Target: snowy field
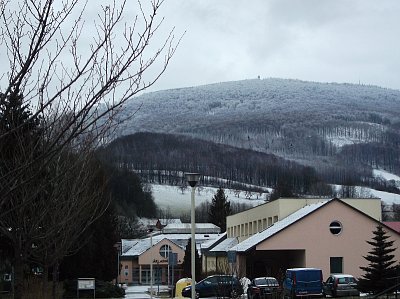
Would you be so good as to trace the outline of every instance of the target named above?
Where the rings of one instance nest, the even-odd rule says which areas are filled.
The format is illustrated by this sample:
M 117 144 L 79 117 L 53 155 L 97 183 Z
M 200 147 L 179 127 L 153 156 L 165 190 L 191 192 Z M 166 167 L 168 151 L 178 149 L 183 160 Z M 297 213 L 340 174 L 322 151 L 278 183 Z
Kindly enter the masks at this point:
M 159 208 L 164 210 L 169 209 L 175 212 L 188 211 L 191 207 L 191 188 L 189 187 L 182 192 L 177 186 L 172 186 L 152 184 L 152 191 L 156 204 Z M 251 204 L 254 206 L 265 203 L 265 193 L 261 195 L 254 192 L 250 199 L 246 199 L 244 191 L 240 192 L 239 197 L 235 196 L 234 190 L 228 189 L 224 189 L 228 201 L 234 202 Z M 211 202 L 212 198 L 216 194 L 217 188 L 207 187 L 196 188 L 195 199 L 196 207 L 207 201 Z
M 400 177 L 394 174 L 392 174 L 384 170 L 373 169 L 373 175 L 376 177 L 382 177 L 380 178 L 390 181 L 388 180 L 393 180 L 400 183 Z
M 391 204 L 393 203 L 400 204 L 400 195 L 398 194 L 391 193 L 379 191 L 371 189 L 370 190 L 371 194 L 376 197 L 381 198 L 381 200 L 387 204 Z M 400 188 L 400 177 L 394 174 L 392 174 L 384 170 L 382 170 L 374 169 L 373 173 L 375 177 L 379 177 L 385 180 L 390 181 L 394 181 L 397 188 Z
M 191 188 L 189 187 L 182 191 L 178 186 L 171 186 L 155 184 L 151 185 L 155 202 L 160 209 L 165 210 L 170 210 L 177 213 L 189 211 L 191 206 Z M 245 192 L 243 191 L 237 196 L 232 189 L 224 189 L 229 201 L 233 202 L 250 204 L 256 206 L 265 203 L 266 193 L 261 194 L 257 193 L 253 193 L 249 200 L 246 196 Z M 400 195 L 392 193 L 380 191 L 364 187 L 357 187 L 360 197 L 373 197 L 380 198 L 385 204 L 400 203 Z M 196 187 L 195 200 L 196 207 L 207 201 L 211 202 L 212 198 L 216 194 L 217 188 L 207 187 L 201 187 L 197 188 Z M 383 170 L 374 170 L 374 176 L 387 180 L 395 180 L 396 185 L 400 187 L 400 177 Z M 269 192 L 273 191 L 269 188 Z

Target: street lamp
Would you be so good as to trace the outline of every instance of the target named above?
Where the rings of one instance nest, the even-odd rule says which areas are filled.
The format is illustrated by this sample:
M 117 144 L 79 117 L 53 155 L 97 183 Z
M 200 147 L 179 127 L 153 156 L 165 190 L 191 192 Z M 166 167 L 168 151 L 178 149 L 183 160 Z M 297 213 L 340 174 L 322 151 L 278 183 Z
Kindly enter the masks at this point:
M 150 268 L 150 298 L 153 298 L 153 259 L 151 259 Z M 152 237 L 153 233 L 153 229 L 151 227 L 149 230 L 148 228 L 148 233 L 150 233 L 150 250 L 152 250 L 153 244 Z
M 195 188 L 198 181 L 200 180 L 201 176 L 199 173 L 185 173 L 185 176 L 188 182 L 192 189 L 191 192 L 191 277 L 192 281 L 191 294 L 191 299 L 195 299 L 195 252 L 196 248 L 195 243 Z
M 118 242 L 114 244 L 115 249 L 116 247 L 117 253 L 117 271 L 116 284 L 118 287 L 118 278 L 120 274 L 120 258 L 122 245 L 121 242 Z

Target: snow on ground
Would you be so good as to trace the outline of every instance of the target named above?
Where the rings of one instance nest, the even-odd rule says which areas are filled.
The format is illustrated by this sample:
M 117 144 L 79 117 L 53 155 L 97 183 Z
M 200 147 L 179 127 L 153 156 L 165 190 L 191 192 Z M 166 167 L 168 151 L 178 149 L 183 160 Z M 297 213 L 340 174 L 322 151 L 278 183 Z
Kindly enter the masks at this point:
M 191 188 L 189 187 L 183 190 L 178 186 L 174 186 L 155 184 L 151 184 L 153 197 L 157 206 L 163 210 L 168 210 L 179 213 L 189 211 L 191 207 Z M 250 199 L 246 198 L 245 191 L 241 191 L 238 198 L 233 189 L 224 189 L 225 193 L 229 201 L 236 203 L 246 203 L 255 206 L 265 203 L 266 195 L 269 193 L 263 193 L 261 194 L 253 192 Z M 374 189 L 363 187 L 357 187 L 359 197 L 371 197 L 380 198 L 384 203 L 389 204 L 396 203 L 400 204 L 400 195 L 392 193 L 380 191 Z M 196 188 L 195 199 L 196 207 L 207 201 L 211 202 L 212 198 L 216 193 L 218 188 L 200 186 Z M 400 176 L 395 175 L 383 170 L 373 169 L 374 176 L 387 180 L 392 180 L 396 181 L 396 185 L 400 187 Z M 269 192 L 273 192 L 271 188 L 268 188 Z M 335 185 L 336 189 L 338 189 L 339 185 Z
M 335 146 L 340 148 L 346 145 L 350 145 L 363 142 L 358 139 L 354 138 L 346 137 L 334 136 L 336 137 L 327 137 L 325 138 Z
M 388 192 L 380 191 L 366 187 L 356 186 L 356 191 L 358 195 L 359 198 L 379 198 L 383 203 L 391 205 L 389 204 L 395 203 L 400 204 L 400 194 L 397 194 Z M 342 186 L 340 185 L 332 185 L 335 189 L 337 192 Z
M 191 209 L 191 188 L 189 187 L 182 191 L 178 186 L 170 186 L 166 185 L 152 184 L 152 192 L 156 205 L 161 209 L 165 210 L 169 209 L 174 212 L 187 211 Z M 252 204 L 254 206 L 265 203 L 266 193 L 262 193 L 261 197 L 259 193 L 252 193 L 251 199 L 246 199 L 244 191 L 241 191 L 238 198 L 232 189 L 224 189 L 227 199 L 232 202 Z M 197 206 L 207 201 L 211 202 L 212 198 L 216 193 L 218 188 L 208 187 L 200 187 L 196 188 L 195 197 L 195 205 Z
M 384 170 L 382 170 L 374 169 L 373 172 L 374 177 L 380 177 L 386 180 L 390 180 L 399 181 L 400 183 L 400 177 L 394 174 L 388 172 Z
M 374 197 L 380 198 L 385 204 L 394 204 L 392 203 L 400 204 L 400 195 L 398 194 L 380 191 L 368 188 L 365 189 L 369 189 L 371 193 L 373 196 Z

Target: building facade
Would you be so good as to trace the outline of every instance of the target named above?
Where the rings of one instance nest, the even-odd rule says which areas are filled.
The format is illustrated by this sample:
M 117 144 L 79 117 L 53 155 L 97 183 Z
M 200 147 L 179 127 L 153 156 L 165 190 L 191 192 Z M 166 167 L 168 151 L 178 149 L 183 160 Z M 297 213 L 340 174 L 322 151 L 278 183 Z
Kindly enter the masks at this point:
M 160 231 L 154 231 L 151 236 L 141 239 L 125 239 L 121 240 L 121 251 L 119 256 L 120 268 L 120 272 L 118 278 L 118 283 L 137 284 L 145 284 L 149 285 L 151 282 L 151 273 L 153 273 L 153 280 L 154 286 L 161 285 L 171 285 L 182 277 L 182 265 L 186 247 L 191 235 L 187 230 L 190 232 L 190 225 L 184 225 L 176 224 L 169 224 Z M 205 250 L 226 235 L 218 233 L 221 230 L 212 224 L 201 224 L 196 226 L 196 232 L 195 236 L 197 249 L 200 255 L 203 250 Z M 170 233 L 162 233 L 165 230 Z
M 280 199 L 260 205 L 242 212 L 227 217 L 227 234 L 228 238 L 238 238 L 239 242 L 240 242 L 257 233 L 265 229 L 305 206 L 315 203 L 328 201 L 328 199 L 314 198 L 303 199 L 293 198 L 280 198 Z M 369 198 L 367 199 L 342 199 L 342 201 L 354 207 L 375 219 L 381 222 L 381 203 L 380 199 L 374 198 Z
M 363 273 L 359 266 L 367 266 L 367 262 L 363 257 L 371 250 L 371 246 L 367 243 L 373 236 L 373 232 L 378 225 L 382 225 L 390 237 L 395 243 L 394 247 L 398 247 L 400 243 L 400 236 L 398 232 L 385 225 L 375 218 L 363 212 L 346 202 L 338 199 L 313 203 L 303 207 L 260 232 L 256 233 L 229 249 L 236 252 L 235 266 L 239 274 L 247 277 L 266 276 L 270 275 L 280 278 L 287 268 L 300 267 L 312 267 L 321 268 L 325 278 L 331 273 L 345 273 L 360 277 Z M 394 253 L 396 261 L 400 261 L 400 253 L 398 248 Z

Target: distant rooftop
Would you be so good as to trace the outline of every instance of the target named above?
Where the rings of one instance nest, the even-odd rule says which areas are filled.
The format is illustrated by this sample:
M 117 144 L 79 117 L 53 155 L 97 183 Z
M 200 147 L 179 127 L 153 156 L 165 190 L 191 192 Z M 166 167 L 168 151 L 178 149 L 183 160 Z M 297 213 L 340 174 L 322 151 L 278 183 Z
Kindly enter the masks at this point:
M 191 233 L 191 224 L 189 223 L 170 223 L 162 229 L 163 233 L 167 234 L 176 233 Z M 199 234 L 203 233 L 204 234 L 216 234 L 220 233 L 221 229 L 217 226 L 211 223 L 196 223 L 195 226 L 195 232 Z
M 389 222 L 383 222 L 383 224 L 398 232 L 399 234 L 400 232 L 400 222 L 396 221 L 393 221 Z

